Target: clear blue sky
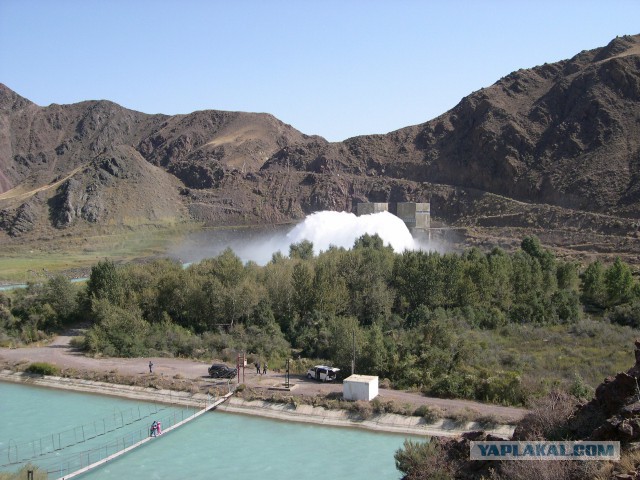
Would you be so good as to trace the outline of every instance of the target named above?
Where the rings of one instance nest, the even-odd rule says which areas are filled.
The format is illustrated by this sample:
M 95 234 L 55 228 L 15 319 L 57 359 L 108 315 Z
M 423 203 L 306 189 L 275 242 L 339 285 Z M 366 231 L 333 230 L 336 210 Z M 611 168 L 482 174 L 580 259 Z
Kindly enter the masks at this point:
M 387 132 L 432 119 L 456 105 L 463 96 L 491 84 L 512 71 L 569 58 L 582 50 L 604 46 L 617 35 L 640 33 L 640 1 L 636 0 L 509 0 L 439 1 L 387 0 L 293 0 L 287 1 L 249 0 L 0 0 L 0 82 L 40 105 L 72 103 L 92 99 L 109 99 L 125 107 L 148 113 L 177 114 L 206 109 L 267 112 L 307 134 L 318 134 L 334 142 L 357 135 Z

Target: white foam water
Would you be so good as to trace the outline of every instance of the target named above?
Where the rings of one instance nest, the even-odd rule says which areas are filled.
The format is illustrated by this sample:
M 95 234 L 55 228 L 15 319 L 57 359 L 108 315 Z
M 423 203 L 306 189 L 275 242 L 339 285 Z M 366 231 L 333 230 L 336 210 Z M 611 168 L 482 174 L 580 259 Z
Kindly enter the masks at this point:
M 307 240 L 313 243 L 315 254 L 325 251 L 331 246 L 349 248 L 353 247 L 355 240 L 366 234 L 372 235 L 376 234 L 383 240 L 384 244 L 392 247 L 395 252 L 400 253 L 406 250 L 414 250 L 419 248 L 406 225 L 400 218 L 388 212 L 383 212 L 360 216 L 346 212 L 322 211 L 307 216 L 305 220 L 292 229 L 286 236 L 284 248 L 288 249 L 291 244 Z
M 180 259 L 184 263 L 198 262 L 205 258 L 214 258 L 227 248 L 231 248 L 243 262 L 252 261 L 260 265 L 266 265 L 277 251 L 288 257 L 290 245 L 306 240 L 312 242 L 315 256 L 333 246 L 348 249 L 352 248 L 356 240 L 365 234 L 378 235 L 386 246 L 391 246 L 395 252 L 400 253 L 406 250 L 431 249 L 432 245 L 424 244 L 413 238 L 408 228 L 401 219 L 388 212 L 359 216 L 347 212 L 321 211 L 309 215 L 294 227 L 289 229 L 257 227 L 228 230 L 201 231 L 191 234 L 178 245 L 170 249 L 170 256 Z

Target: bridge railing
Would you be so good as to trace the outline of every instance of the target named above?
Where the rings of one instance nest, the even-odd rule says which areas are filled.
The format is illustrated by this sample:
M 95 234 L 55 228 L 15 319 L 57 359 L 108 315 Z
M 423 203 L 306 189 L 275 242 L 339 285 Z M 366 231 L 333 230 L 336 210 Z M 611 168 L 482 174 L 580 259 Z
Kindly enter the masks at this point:
M 46 469 L 49 475 L 55 475 L 61 478 L 70 473 L 81 469 L 106 458 L 120 451 L 128 448 L 151 436 L 151 423 L 148 425 L 129 432 L 120 437 L 98 446 L 78 452 L 67 454 L 62 460 L 58 457 L 54 462 L 47 462 L 46 466 L 43 464 L 41 468 Z M 195 410 L 186 408 L 172 413 L 154 417 L 153 420 L 160 421 L 163 429 L 167 429 L 183 420 L 193 414 Z
M 73 428 L 43 436 L 30 441 L 20 442 L 9 441 L 7 446 L 0 448 L 0 468 L 6 467 L 30 461 L 36 463 L 38 458 L 57 452 L 118 430 L 122 430 L 131 425 L 145 420 L 149 420 L 170 408 L 165 405 L 142 405 L 124 410 L 115 410 L 113 414 Z

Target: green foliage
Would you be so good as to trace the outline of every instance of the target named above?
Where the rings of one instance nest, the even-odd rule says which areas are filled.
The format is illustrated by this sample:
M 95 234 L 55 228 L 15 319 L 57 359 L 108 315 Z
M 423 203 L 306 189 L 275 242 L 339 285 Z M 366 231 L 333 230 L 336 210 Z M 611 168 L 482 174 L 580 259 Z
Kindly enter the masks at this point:
M 42 375 L 57 376 L 61 373 L 57 366 L 44 362 L 34 362 L 27 367 L 25 371 L 29 373 Z
M 570 389 L 576 371 L 588 387 L 608 375 L 613 365 L 624 367 L 625 346 L 640 324 L 640 285 L 620 259 L 607 268 L 599 262 L 589 264 L 579 278 L 577 264 L 558 260 L 533 237 L 524 239 L 518 252 L 508 254 L 497 248 L 486 254 L 475 248 L 461 254 L 414 251 L 395 254 L 378 236 L 363 235 L 350 250 L 332 248 L 314 257 L 312 244 L 306 241 L 291 247 L 290 256 L 276 255 L 265 267 L 244 263 L 230 250 L 185 269 L 177 262 L 167 260 L 118 266 L 106 259 L 93 267 L 84 291 L 60 276 L 8 295 L 0 294 L 0 342 L 5 345 L 39 340 L 75 319 L 83 318 L 93 322 L 81 346 L 95 355 L 124 356 L 169 356 L 234 358 L 241 351 L 275 362 L 292 356 L 291 346 L 306 359 L 321 359 L 350 373 L 355 340 L 356 372 L 381 376 L 396 387 L 418 389 L 428 394 L 519 405 L 560 385 Z M 584 308 L 606 310 L 604 322 L 585 318 Z M 602 348 L 612 348 L 610 359 L 598 360 Z
M 87 298 L 106 299 L 109 303 L 120 306 L 125 306 L 126 288 L 120 271 L 112 261 L 108 260 L 104 260 L 93 266 L 86 286 Z
M 87 349 L 93 353 L 102 353 L 108 356 L 131 357 L 145 356 L 146 351 L 144 343 L 149 331 L 149 324 L 143 319 L 140 311 L 136 309 L 124 309 L 110 303 L 106 298 L 93 300 L 92 308 L 98 322 L 87 332 Z
M 613 306 L 625 303 L 631 300 L 633 288 L 633 280 L 631 271 L 628 265 L 624 264 L 618 256 L 610 267 L 606 270 L 605 277 L 605 287 L 607 295 L 607 306 Z
M 636 329 L 640 329 L 640 300 L 635 300 L 634 302 L 616 306 L 611 310 L 607 312 L 607 316 L 611 322 L 621 325 L 626 325 Z
M 304 263 L 299 263 L 294 266 L 292 275 L 293 297 L 292 298 L 295 310 L 299 317 L 304 317 L 312 312 L 314 303 L 313 274 L 309 265 Z
M 589 386 L 580 375 L 576 372 L 574 375 L 574 379 L 569 388 L 568 393 L 569 393 L 578 399 L 585 401 L 591 399 L 595 390 Z
M 606 302 L 607 294 L 605 284 L 605 270 L 603 264 L 599 261 L 595 261 L 586 268 L 582 275 L 582 288 L 581 299 L 582 303 L 592 305 L 598 307 L 603 307 Z
M 41 301 L 50 306 L 54 313 L 54 318 L 51 320 L 58 326 L 72 323 L 76 320 L 78 311 L 78 287 L 71 282 L 68 278 L 61 275 L 57 275 L 48 280 L 44 285 Z
M 364 344 L 362 348 L 362 354 L 358 364 L 358 372 L 364 374 L 375 375 L 381 377 L 385 377 L 388 370 L 388 352 L 384 340 L 382 329 L 379 324 L 375 324 L 364 332 Z
M 296 244 L 291 244 L 289 248 L 289 257 L 292 259 L 309 260 L 313 258 L 313 243 L 307 240 L 303 240 Z
M 394 456 L 396 468 L 405 475 L 404 479 L 411 480 L 425 479 L 438 480 L 449 480 L 454 477 L 453 472 L 444 452 L 437 442 L 415 442 L 411 440 L 405 440 L 402 448 L 396 451 Z
M 432 424 L 440 420 L 444 417 L 444 412 L 439 407 L 426 405 L 421 405 L 417 407 L 413 413 L 414 416 L 418 416 L 423 418 L 426 423 Z
M 328 325 L 331 337 L 331 342 L 328 350 L 329 358 L 333 360 L 334 365 L 342 370 L 342 373 L 348 375 L 351 371 L 351 366 L 355 346 L 355 351 L 356 361 L 361 358 L 362 348 L 364 341 L 364 333 L 357 319 L 353 317 L 334 317 L 329 320 Z M 359 369 L 359 363 L 355 366 Z

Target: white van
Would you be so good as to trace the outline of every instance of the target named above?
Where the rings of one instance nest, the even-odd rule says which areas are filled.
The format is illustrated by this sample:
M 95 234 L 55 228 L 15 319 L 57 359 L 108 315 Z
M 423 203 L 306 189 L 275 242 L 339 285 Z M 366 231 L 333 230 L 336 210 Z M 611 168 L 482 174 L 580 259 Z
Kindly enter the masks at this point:
M 316 365 L 308 370 L 306 375 L 308 379 L 315 379 L 321 381 L 332 381 L 336 379 L 337 372 L 341 369 L 326 366 L 324 365 Z

